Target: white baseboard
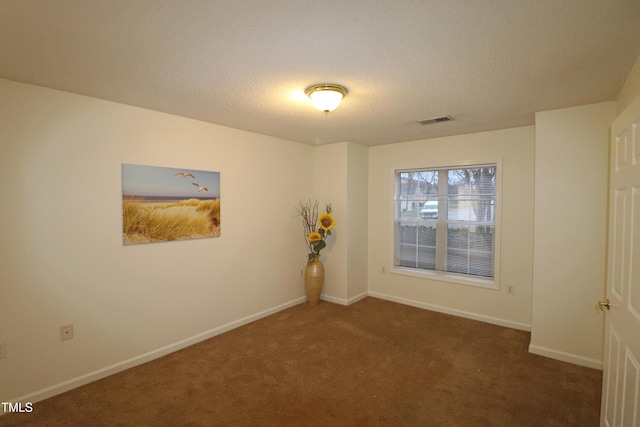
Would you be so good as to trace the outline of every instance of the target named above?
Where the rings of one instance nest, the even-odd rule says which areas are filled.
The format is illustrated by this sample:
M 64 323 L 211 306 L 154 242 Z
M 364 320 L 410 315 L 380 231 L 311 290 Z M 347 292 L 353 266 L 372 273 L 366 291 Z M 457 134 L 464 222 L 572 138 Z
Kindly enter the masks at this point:
M 403 304 L 442 313 L 470 319 L 524 331 L 531 332 L 531 325 L 483 315 L 450 308 L 398 297 L 376 292 L 369 291 L 368 295 L 373 297 Z
M 320 300 L 326 301 L 337 304 L 346 306 L 348 303 L 346 299 L 339 298 L 327 295 L 322 295 Z
M 603 370 L 603 361 L 584 357 L 535 345 L 529 344 L 529 351 L 530 353 L 574 364 L 598 370 Z
M 183 340 L 115 364 L 57 384 L 17 398 L 7 400 L 10 402 L 37 402 L 54 396 L 84 385 L 104 378 L 145 363 L 190 346 L 223 333 L 260 319 L 304 302 L 307 298 L 301 297 L 294 300 L 226 324 Z
M 497 325 L 530 332 L 531 330 L 531 325 L 506 320 L 439 306 L 402 298 L 380 293 L 369 291 L 369 296 L 434 311 Z M 601 370 L 603 369 L 603 361 L 589 358 L 530 344 L 529 349 L 530 353 L 590 368 Z
M 352 304 L 365 298 L 370 295 L 369 294 L 366 290 L 365 292 L 348 299 L 348 305 Z
M 194 336 L 118 363 L 54 385 L 23 396 L 7 400 L 11 402 L 30 402 L 35 403 L 84 385 L 93 382 L 156 359 L 260 319 L 299 304 L 307 301 L 304 296 L 291 301 L 218 327 Z M 350 305 L 368 296 L 416 307 L 470 319 L 526 331 L 530 331 L 530 325 L 505 320 L 434 305 L 375 292 L 365 292 L 347 300 L 324 295 L 323 300 L 343 305 Z M 591 368 L 602 370 L 602 361 L 582 357 L 538 346 L 530 345 L 528 349 L 531 353 Z
M 347 299 L 338 298 L 326 295 L 322 295 L 322 300 L 346 306 L 350 305 L 368 296 L 368 292 L 364 292 L 354 297 Z

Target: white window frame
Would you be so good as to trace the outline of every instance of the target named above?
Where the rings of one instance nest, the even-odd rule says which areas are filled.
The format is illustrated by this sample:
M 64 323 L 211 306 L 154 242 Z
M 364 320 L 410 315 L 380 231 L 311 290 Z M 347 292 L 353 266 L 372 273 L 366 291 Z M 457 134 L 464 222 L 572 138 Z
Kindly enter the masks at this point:
M 418 167 L 397 169 L 392 170 L 392 175 L 391 220 L 391 257 L 389 273 L 429 280 L 496 290 L 500 290 L 501 231 L 502 183 L 502 159 L 460 162 L 448 165 L 426 165 Z M 397 238 L 396 233 L 396 200 L 397 185 L 396 178 L 398 173 L 403 172 L 443 169 L 448 169 L 478 167 L 488 165 L 495 165 L 496 171 L 495 218 L 494 265 L 494 278 L 487 278 L 457 273 L 398 266 L 395 265 L 396 247 Z

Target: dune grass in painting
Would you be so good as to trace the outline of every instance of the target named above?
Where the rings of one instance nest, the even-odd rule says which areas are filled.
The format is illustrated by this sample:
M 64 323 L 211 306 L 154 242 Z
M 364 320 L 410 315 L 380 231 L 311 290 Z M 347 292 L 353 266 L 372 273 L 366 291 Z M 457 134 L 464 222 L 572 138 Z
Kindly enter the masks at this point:
M 172 201 L 154 201 L 144 200 L 133 197 L 124 197 L 123 202 L 123 229 L 125 245 L 212 237 L 220 237 L 220 199 L 187 199 Z

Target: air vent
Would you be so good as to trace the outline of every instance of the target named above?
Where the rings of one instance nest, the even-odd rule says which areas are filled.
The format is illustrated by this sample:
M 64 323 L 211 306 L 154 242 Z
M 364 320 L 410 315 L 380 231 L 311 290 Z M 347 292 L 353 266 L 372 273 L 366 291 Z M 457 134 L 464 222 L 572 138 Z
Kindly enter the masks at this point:
M 450 116 L 442 116 L 444 117 L 440 117 L 423 120 L 418 121 L 419 124 L 424 125 L 428 125 L 437 123 L 442 122 L 450 121 L 454 119 Z

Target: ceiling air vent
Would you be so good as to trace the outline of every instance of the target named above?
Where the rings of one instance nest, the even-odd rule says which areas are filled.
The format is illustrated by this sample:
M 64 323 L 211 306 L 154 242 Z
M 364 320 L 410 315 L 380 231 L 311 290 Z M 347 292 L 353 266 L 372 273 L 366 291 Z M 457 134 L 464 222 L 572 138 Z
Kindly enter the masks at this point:
M 450 116 L 442 116 L 444 117 L 440 117 L 422 120 L 418 121 L 419 124 L 424 125 L 428 125 L 437 123 L 442 122 L 450 121 L 454 119 Z

